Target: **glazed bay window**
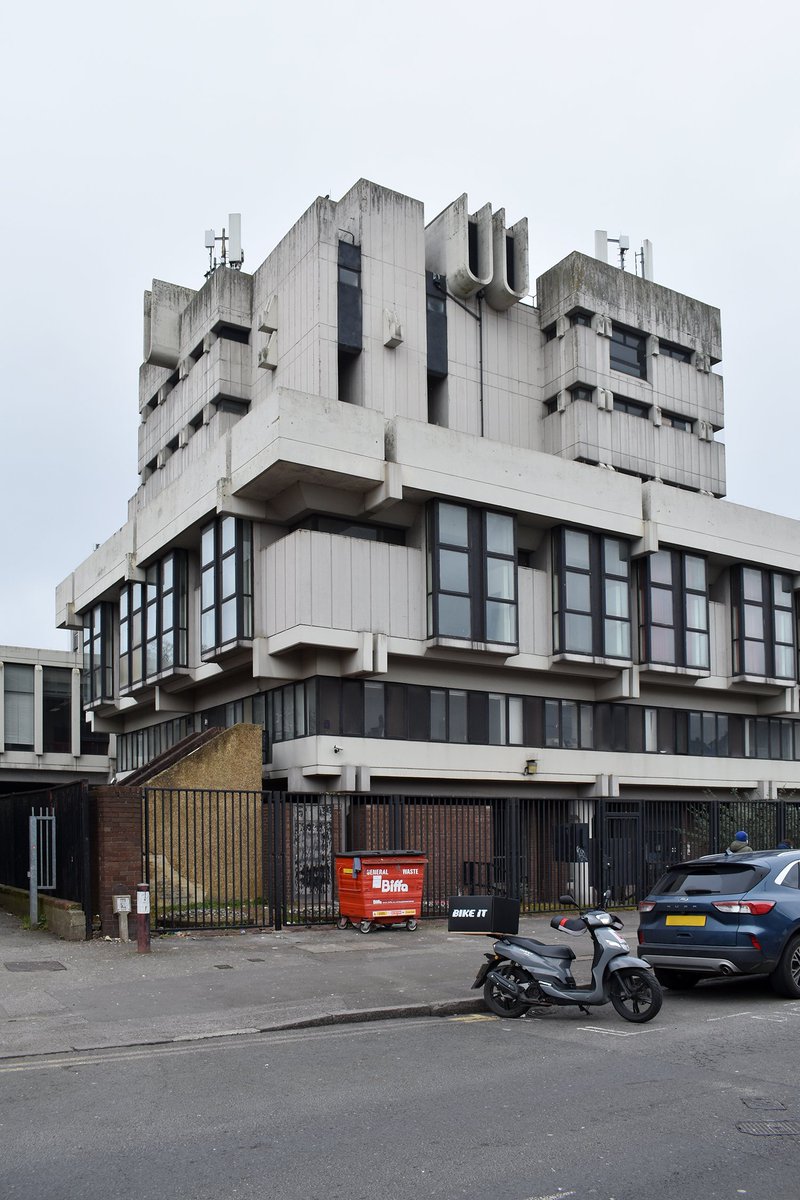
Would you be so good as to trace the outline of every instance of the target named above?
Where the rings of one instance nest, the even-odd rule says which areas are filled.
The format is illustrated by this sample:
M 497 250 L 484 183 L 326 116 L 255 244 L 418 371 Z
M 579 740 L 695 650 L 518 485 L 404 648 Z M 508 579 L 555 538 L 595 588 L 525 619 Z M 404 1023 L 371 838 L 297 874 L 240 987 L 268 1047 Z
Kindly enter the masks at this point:
M 630 604 L 630 567 L 628 542 L 614 537 L 572 529 L 555 530 L 553 542 L 553 640 L 555 653 L 571 653 L 614 658 L 631 659 Z
M 187 613 L 187 565 L 185 551 L 175 551 L 147 568 L 145 583 L 127 583 L 120 595 L 119 620 L 119 670 L 120 690 L 128 689 L 187 665 L 188 618 Z
M 704 670 L 709 669 L 709 623 L 707 585 L 707 566 L 704 558 L 675 550 L 661 550 L 643 560 L 640 577 L 640 622 L 641 656 L 644 663 L 660 664 Z
M 240 640 L 252 639 L 253 633 L 253 581 L 252 522 L 224 515 L 216 519 L 204 528 L 201 535 L 201 653 L 206 655 Z
M 83 614 L 83 661 L 82 680 L 83 704 L 88 705 L 113 698 L 113 653 L 112 606 L 102 602 Z
M 517 645 L 517 600 L 515 518 L 510 515 L 437 500 L 429 509 L 428 540 L 428 636 L 457 638 L 473 641 Z
M 792 576 L 748 566 L 743 566 L 734 570 L 732 578 L 734 675 L 746 674 L 783 679 L 796 679 L 795 624 L 792 584 Z

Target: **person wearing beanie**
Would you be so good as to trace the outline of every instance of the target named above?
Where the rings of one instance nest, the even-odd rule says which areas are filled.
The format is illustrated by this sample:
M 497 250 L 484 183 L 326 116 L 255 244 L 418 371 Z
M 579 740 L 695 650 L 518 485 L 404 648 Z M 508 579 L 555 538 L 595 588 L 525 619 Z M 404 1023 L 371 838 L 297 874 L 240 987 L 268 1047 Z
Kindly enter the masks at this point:
M 750 851 L 751 848 L 749 844 L 748 835 L 746 831 L 737 831 L 733 840 L 729 847 L 729 852 L 734 853 Z

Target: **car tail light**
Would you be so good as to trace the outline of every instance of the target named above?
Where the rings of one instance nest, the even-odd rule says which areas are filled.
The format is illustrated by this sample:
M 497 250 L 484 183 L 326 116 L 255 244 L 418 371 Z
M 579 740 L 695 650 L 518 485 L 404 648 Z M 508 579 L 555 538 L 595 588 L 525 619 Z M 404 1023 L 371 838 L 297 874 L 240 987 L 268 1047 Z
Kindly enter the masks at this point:
M 648 912 L 652 911 L 655 907 L 655 902 L 643 901 L 644 902 L 639 902 L 638 907 L 639 912 Z
M 775 901 L 712 901 L 712 906 L 722 912 L 729 913 L 755 915 L 763 915 L 771 911 L 775 905 Z

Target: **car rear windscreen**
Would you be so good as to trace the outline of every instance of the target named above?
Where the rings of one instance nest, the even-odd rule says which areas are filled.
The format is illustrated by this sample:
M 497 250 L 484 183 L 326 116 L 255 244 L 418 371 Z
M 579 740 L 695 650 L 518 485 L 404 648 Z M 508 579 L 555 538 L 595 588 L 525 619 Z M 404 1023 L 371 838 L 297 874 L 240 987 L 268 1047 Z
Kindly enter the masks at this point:
M 720 894 L 727 895 L 744 893 L 754 886 L 765 874 L 764 870 L 751 865 L 720 864 L 711 866 L 702 864 L 691 866 L 676 867 L 666 872 L 652 890 L 652 894 L 668 894 L 697 895 Z

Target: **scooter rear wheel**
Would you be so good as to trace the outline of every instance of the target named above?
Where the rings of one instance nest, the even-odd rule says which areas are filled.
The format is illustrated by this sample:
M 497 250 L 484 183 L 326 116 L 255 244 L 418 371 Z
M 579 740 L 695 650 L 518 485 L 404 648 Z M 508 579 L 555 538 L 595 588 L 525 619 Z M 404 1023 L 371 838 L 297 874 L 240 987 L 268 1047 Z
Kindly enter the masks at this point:
M 663 995 L 660 985 L 652 971 L 635 968 L 626 968 L 612 974 L 609 984 L 610 1001 L 617 1013 L 626 1020 L 636 1023 L 644 1023 L 655 1017 L 662 1007 Z
M 484 999 L 487 1006 L 494 1014 L 501 1017 L 516 1018 L 520 1017 L 530 1005 L 525 1001 L 514 997 L 505 992 L 491 979 L 487 978 L 484 987 Z M 507 962 L 493 969 L 499 974 L 518 983 L 522 983 L 528 980 L 523 970 L 512 963 Z

